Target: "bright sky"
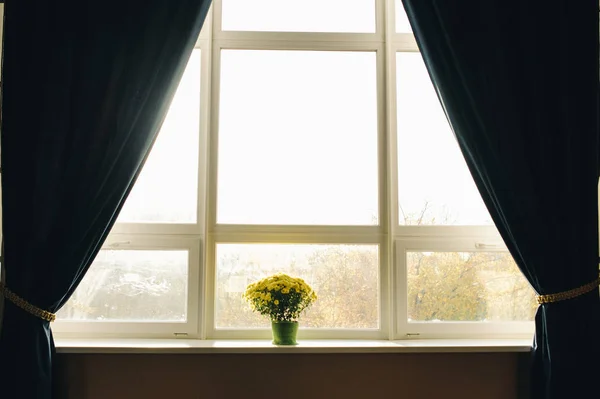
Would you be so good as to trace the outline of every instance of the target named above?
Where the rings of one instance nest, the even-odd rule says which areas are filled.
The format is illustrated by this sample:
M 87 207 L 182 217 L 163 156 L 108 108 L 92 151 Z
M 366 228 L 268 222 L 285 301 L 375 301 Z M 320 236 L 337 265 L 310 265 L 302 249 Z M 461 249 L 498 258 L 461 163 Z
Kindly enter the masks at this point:
M 401 33 L 411 33 L 412 31 L 409 21 L 403 6 L 401 0 L 395 0 L 395 18 L 396 32 Z
M 438 224 L 455 224 L 472 225 L 491 224 L 491 219 L 469 172 L 461 152 L 438 99 L 420 54 L 416 53 L 398 53 L 396 61 L 397 71 L 397 100 L 398 161 L 400 216 L 420 213 L 427 201 L 430 207 L 426 215 L 429 221 L 434 218 Z
M 373 224 L 377 213 L 377 138 L 375 53 L 365 52 L 272 51 L 243 51 L 230 50 L 222 52 L 219 152 L 218 221 L 224 223 L 289 224 Z
M 222 26 L 224 30 L 228 30 L 308 32 L 375 32 L 375 0 L 237 0 L 223 0 L 223 17 Z
M 317 224 L 366 225 L 378 223 L 376 79 L 375 53 L 364 52 L 223 50 L 221 57 L 218 186 L 218 222 L 249 224 Z M 397 57 L 398 107 L 397 111 L 400 217 L 419 214 L 427 201 L 429 208 L 426 219 L 441 224 L 489 224 L 490 220 L 445 118 L 419 53 L 399 53 Z M 194 222 L 196 217 L 200 91 L 200 50 L 195 50 L 150 157 L 118 221 Z M 374 31 L 374 0 L 224 0 L 224 28 L 299 31 Z M 404 11 L 397 7 L 398 31 L 409 31 Z

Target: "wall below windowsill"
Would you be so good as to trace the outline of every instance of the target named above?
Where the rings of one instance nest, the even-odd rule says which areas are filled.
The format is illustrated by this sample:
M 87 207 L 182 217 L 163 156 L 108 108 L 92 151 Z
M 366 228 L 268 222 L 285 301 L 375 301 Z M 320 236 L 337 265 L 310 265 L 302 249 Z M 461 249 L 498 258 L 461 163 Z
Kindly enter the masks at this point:
M 530 352 L 532 340 L 520 339 L 440 339 L 380 340 L 299 340 L 298 346 L 277 346 L 266 340 L 205 340 L 183 339 L 66 339 L 56 338 L 55 343 L 58 353 L 71 354 L 294 354 L 325 354 L 348 353 L 352 354 L 365 353 L 490 353 L 507 352 L 517 353 Z

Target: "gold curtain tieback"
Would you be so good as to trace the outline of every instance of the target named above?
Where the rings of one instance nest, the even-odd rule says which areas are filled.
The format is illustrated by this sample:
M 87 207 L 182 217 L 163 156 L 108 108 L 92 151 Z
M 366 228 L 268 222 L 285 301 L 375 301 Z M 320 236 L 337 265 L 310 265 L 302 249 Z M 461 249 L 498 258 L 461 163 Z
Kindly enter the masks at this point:
M 574 289 L 553 294 L 541 295 L 537 295 L 537 300 L 538 304 L 556 303 L 557 302 L 575 298 L 583 295 L 588 293 L 592 291 L 600 286 L 600 276 L 599 278 L 589 283 Z
M 55 314 L 37 307 L 20 297 L 9 289 L 2 283 L 0 283 L 0 293 L 8 300 L 20 308 L 33 315 L 46 321 L 51 322 L 55 321 L 56 317 Z

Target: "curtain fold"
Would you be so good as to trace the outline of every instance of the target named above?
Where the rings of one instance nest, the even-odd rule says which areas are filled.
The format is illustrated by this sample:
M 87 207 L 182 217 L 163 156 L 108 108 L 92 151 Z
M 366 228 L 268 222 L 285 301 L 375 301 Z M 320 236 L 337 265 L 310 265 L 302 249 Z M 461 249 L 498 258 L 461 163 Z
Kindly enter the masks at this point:
M 128 1 L 106 4 L 84 0 L 65 0 L 60 2 L 7 0 L 5 6 L 1 149 L 2 153 L 2 192 L 5 284 L 11 291 L 39 308 L 55 312 L 65 303 L 76 288 L 101 247 L 140 171 L 158 132 L 199 33 L 210 4 L 210 0 L 165 0 Z M 52 362 L 54 346 L 49 323 L 22 310 L 9 301 L 5 301 L 3 326 L 0 332 L 0 382 L 1 396 L 8 398 L 51 398 Z
M 559 0 L 550 2 L 537 0 L 519 2 L 467 0 L 456 2 L 432 0 L 402 0 L 430 75 L 470 170 L 494 221 L 517 264 L 539 295 L 552 294 L 574 289 L 598 279 L 598 176 L 599 164 L 598 105 L 598 2 Z M 598 397 L 596 379 L 600 372 L 600 301 L 597 288 L 578 298 L 540 305 L 535 319 L 536 329 L 533 353 L 531 383 L 533 398 L 577 398 Z

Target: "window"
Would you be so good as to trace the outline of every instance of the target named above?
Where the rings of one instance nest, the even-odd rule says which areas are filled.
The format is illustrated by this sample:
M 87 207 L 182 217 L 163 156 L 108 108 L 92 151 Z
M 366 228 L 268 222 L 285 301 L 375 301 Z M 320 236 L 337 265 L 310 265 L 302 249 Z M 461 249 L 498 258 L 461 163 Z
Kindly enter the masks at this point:
M 199 315 L 199 297 L 201 278 L 199 267 L 201 257 L 199 240 L 190 237 L 112 234 L 107 240 L 82 281 L 67 303 L 57 314 L 57 320 L 52 327 L 57 334 L 68 336 L 72 334 L 79 336 L 105 334 L 128 336 L 167 336 L 175 333 L 190 334 L 196 333 Z
M 101 250 L 78 288 L 66 306 L 60 310 L 58 317 L 71 320 L 79 320 L 144 321 L 148 320 L 165 321 L 186 321 L 187 314 L 188 251 L 184 250 Z
M 299 339 L 401 339 L 409 337 L 511 337 L 533 333 L 534 293 L 512 260 L 491 221 L 441 107 L 399 0 L 259 0 L 215 0 L 152 152 L 103 249 L 52 328 L 59 334 L 208 338 L 270 338 L 269 321 L 252 312 L 240 296 L 250 282 L 279 271 L 303 277 L 315 288 L 320 298 L 302 317 Z
M 378 245 L 268 244 L 217 244 L 216 267 L 216 305 L 215 324 L 217 328 L 231 328 L 268 327 L 269 323 L 265 318 L 251 311 L 242 300 L 240 295 L 249 283 L 278 272 L 282 272 L 301 277 L 314 289 L 320 293 L 318 301 L 304 314 L 302 325 L 307 328 L 318 328 L 375 329 L 379 327 L 379 266 Z
M 244 0 L 222 0 L 222 24 L 223 30 L 244 31 L 301 32 L 375 32 L 376 21 L 375 16 L 376 9 L 375 0 L 256 0 L 251 2 Z
M 412 251 L 406 253 L 408 322 L 513 321 L 526 321 L 532 319 L 534 312 L 532 293 L 528 284 L 507 252 L 439 252 Z
M 415 52 L 397 52 L 396 59 L 397 102 L 397 136 L 399 223 L 408 225 L 488 225 L 493 223 L 475 185 L 442 109 L 420 54 Z
M 223 50 L 221 54 L 220 107 L 218 144 L 217 223 L 291 225 L 374 225 L 378 221 L 376 55 L 372 52 L 250 50 Z
M 398 305 L 398 330 L 406 331 L 412 336 L 485 336 L 524 332 L 534 333 L 532 322 L 537 307 L 534 292 L 500 241 L 478 242 L 474 244 L 472 240 L 454 238 L 450 241 L 437 238 L 424 240 L 396 240 L 396 261 L 400 277 L 397 281 Z

